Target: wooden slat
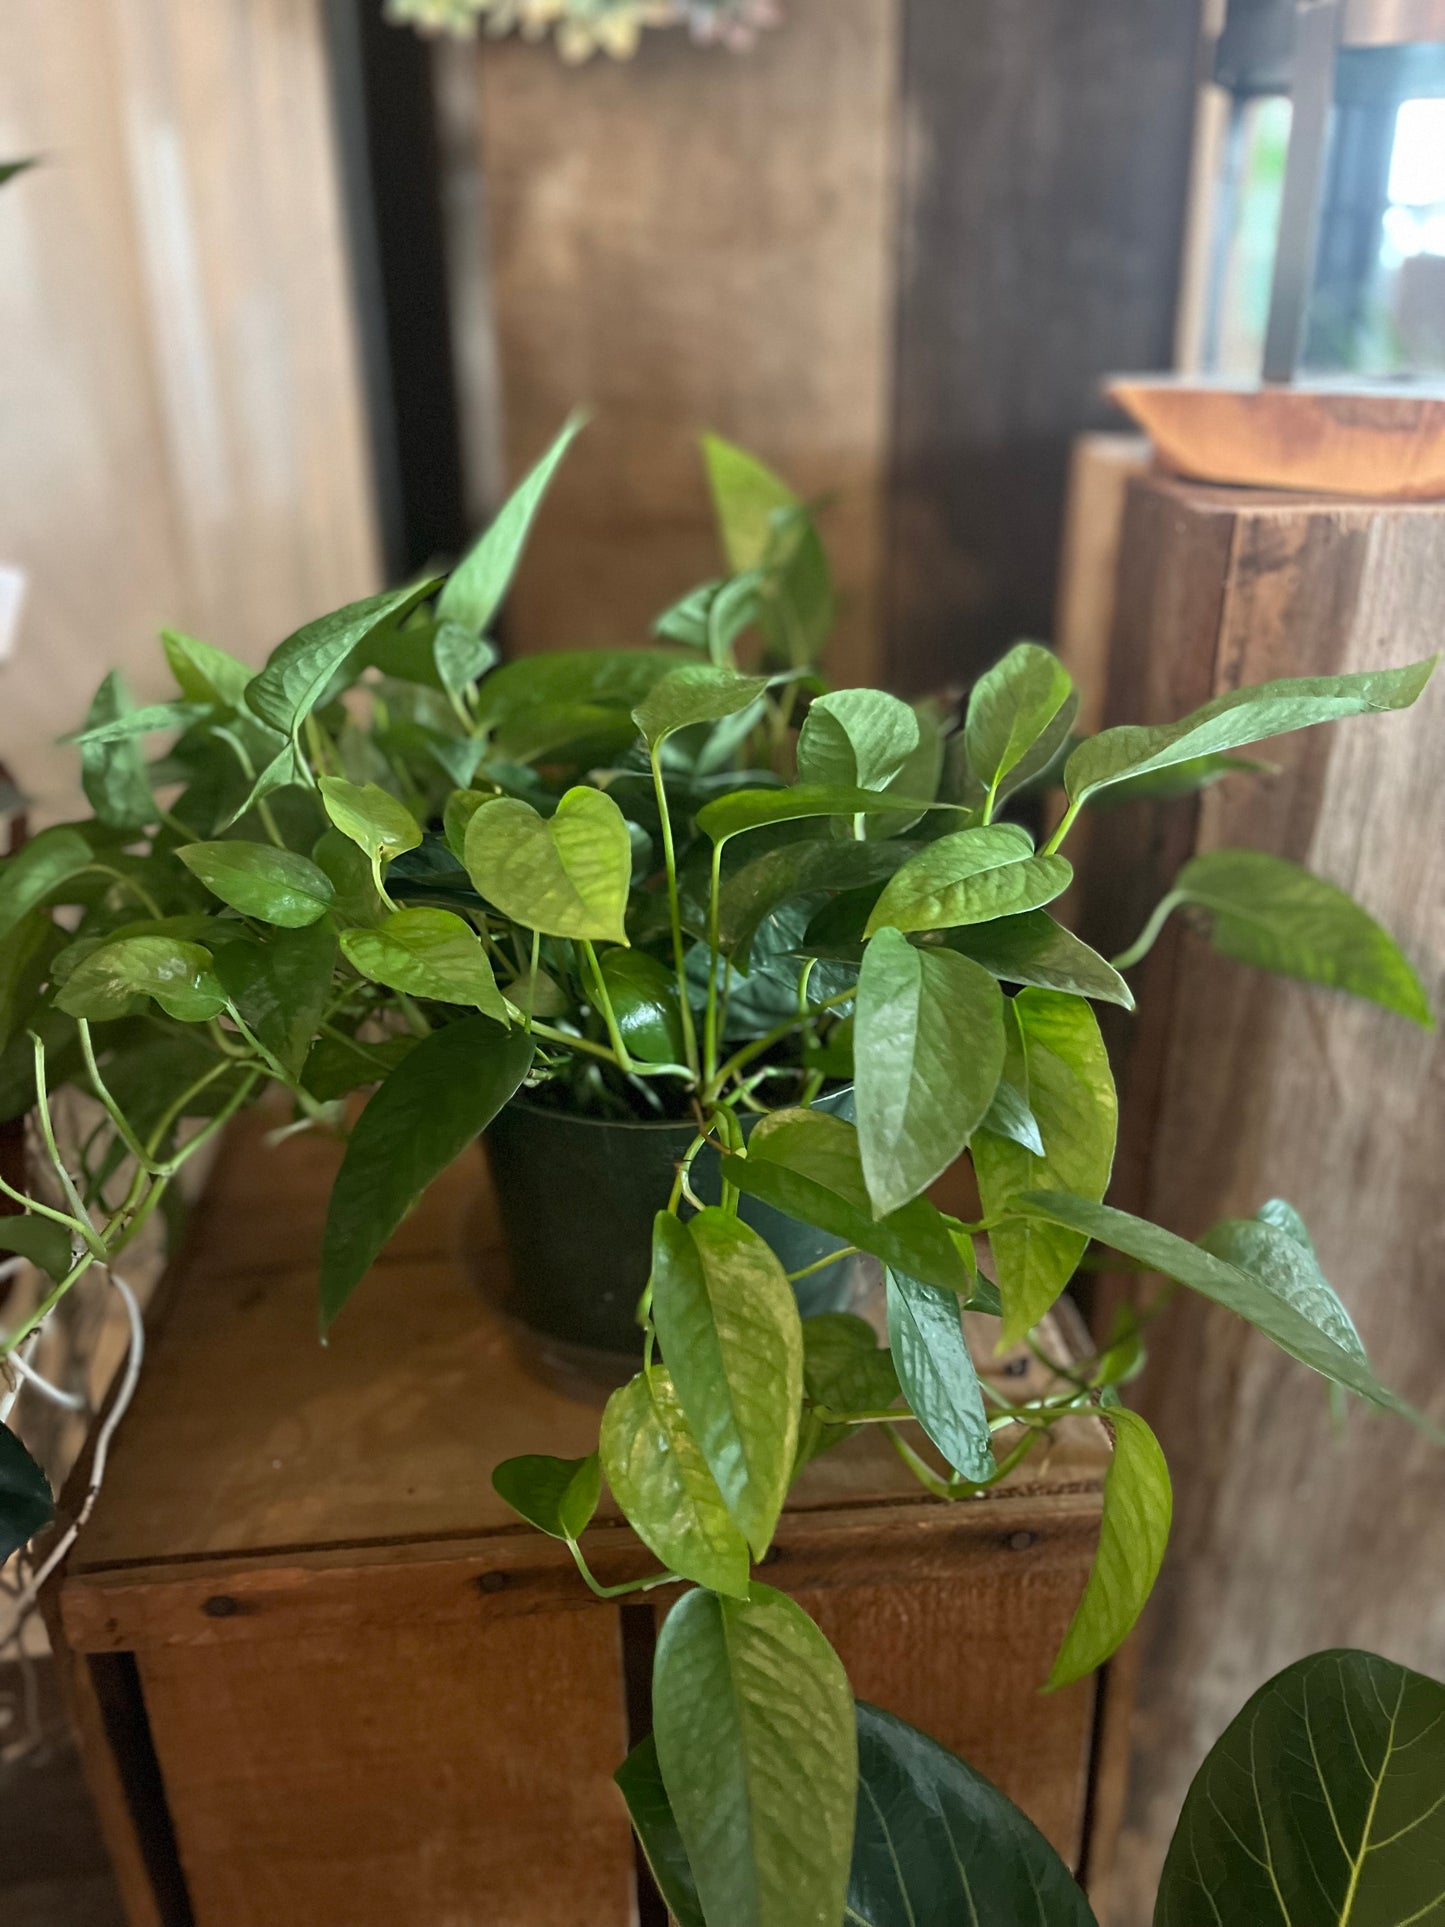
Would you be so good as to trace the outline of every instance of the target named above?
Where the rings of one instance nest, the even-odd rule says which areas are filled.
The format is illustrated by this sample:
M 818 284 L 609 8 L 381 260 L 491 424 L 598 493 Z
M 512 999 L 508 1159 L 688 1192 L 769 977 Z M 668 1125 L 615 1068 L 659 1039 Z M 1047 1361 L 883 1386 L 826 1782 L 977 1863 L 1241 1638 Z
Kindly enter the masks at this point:
M 1435 1674 L 1445 1673 L 1445 1644 L 1436 1607 L 1445 1585 L 1445 1458 L 1402 1425 L 1352 1409 L 1345 1438 L 1335 1435 L 1322 1385 L 1226 1314 L 1184 1293 L 1158 1339 L 1144 1402 L 1175 1467 L 1174 1539 L 1144 1640 L 1120 1853 L 1100 1914 L 1121 1927 L 1144 1927 L 1181 1797 L 1203 1754 L 1247 1695 L 1283 1664 L 1327 1645 L 1367 1646 Z M 1142 1012 L 1162 992 L 1168 1025 L 1143 1064 L 1149 1152 L 1136 1169 L 1138 1207 L 1186 1236 L 1283 1194 L 1305 1213 L 1325 1270 L 1357 1320 L 1379 1375 L 1442 1421 L 1439 1173 L 1445 1160 L 1445 1049 L 1411 1025 L 1367 1005 L 1279 981 L 1215 958 L 1198 936 L 1183 933 L 1144 978 Z M 1285 674 L 1327 674 L 1401 663 L 1435 648 L 1445 568 L 1445 509 L 1232 494 L 1160 480 L 1135 484 L 1126 549 L 1113 720 L 1163 720 L 1189 703 L 1164 703 L 1165 685 L 1207 683 L 1206 694 Z M 1355 720 L 1269 746 L 1285 773 L 1267 783 L 1231 779 L 1183 816 L 1191 846 L 1256 845 L 1298 860 L 1355 894 L 1400 937 L 1438 1009 L 1445 1008 L 1445 818 L 1438 775 L 1445 687 L 1433 686 L 1409 715 Z M 1144 868 L 1169 837 L 1161 816 L 1136 822 L 1135 858 Z M 1128 665 L 1148 662 L 1157 680 L 1129 683 Z
M 672 598 L 719 571 L 718 551 L 694 440 L 706 428 L 750 446 L 805 494 L 835 498 L 822 519 L 846 603 L 831 666 L 839 682 L 868 681 L 876 654 L 882 484 L 887 462 L 893 298 L 893 187 L 900 0 L 792 0 L 786 25 L 742 61 L 701 53 L 682 35 L 651 35 L 635 60 L 568 70 L 549 51 L 514 43 L 484 47 L 477 57 L 508 469 L 514 477 L 536 456 L 576 402 L 594 405 L 598 417 L 559 479 L 510 606 L 510 636 L 521 649 L 635 643 Z
M 627 1749 L 616 1609 L 444 1629 L 397 1624 L 385 1630 L 148 1652 L 140 1660 L 146 1703 L 165 1776 L 184 1871 L 199 1927 L 273 1927 L 281 1920 L 321 1927 L 394 1927 L 399 1921 L 481 1927 L 631 1927 L 633 1872 L 629 1832 L 609 1773 Z

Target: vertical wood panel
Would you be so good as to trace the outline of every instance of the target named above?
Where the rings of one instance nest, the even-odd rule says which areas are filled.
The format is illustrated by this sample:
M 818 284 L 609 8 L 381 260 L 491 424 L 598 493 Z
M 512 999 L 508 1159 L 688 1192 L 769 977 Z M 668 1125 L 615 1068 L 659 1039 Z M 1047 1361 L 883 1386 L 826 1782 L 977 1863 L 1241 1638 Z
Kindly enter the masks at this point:
M 904 86 L 904 174 L 897 439 L 888 603 L 890 673 L 894 681 L 919 689 L 976 674 L 1017 636 L 1049 634 L 1070 441 L 1102 417 L 1097 382 L 1110 369 L 1169 365 L 1180 234 L 1186 197 L 1198 7 L 1189 0 L 907 0 Z
M 46 745 L 77 718 L 102 669 L 119 661 L 145 692 L 159 687 L 154 636 L 162 622 L 195 629 L 253 659 L 302 620 L 375 587 L 378 566 L 335 167 L 319 0 L 72 0 L 65 7 L 15 0 L 0 13 L 0 150 L 44 155 L 46 163 L 0 195 L 0 326 L 5 460 L 0 472 L 0 562 L 25 569 L 30 585 L 13 659 L 0 668 L 5 753 L 51 814 L 67 805 L 74 759 Z
M 145 1694 L 198 1927 L 273 1927 L 280 1921 L 340 1927 L 631 1927 L 633 1871 L 630 1829 L 609 1775 L 626 1748 L 616 1612 L 599 1610 L 491 1622 L 485 1628 L 425 1627 L 261 1643 L 162 1648 L 141 1658 Z
M 1112 1927 L 1144 1927 L 1182 1796 L 1204 1753 L 1245 1698 L 1281 1665 L 1328 1645 L 1363 1645 L 1437 1675 L 1445 1671 L 1445 1459 L 1426 1439 L 1355 1404 L 1343 1439 L 1334 1433 L 1322 1385 L 1226 1314 L 1184 1293 L 1160 1333 L 1144 1397 L 1176 1472 L 1174 1541 L 1144 1635 L 1121 1848 L 1101 1916 Z M 1155 1090 L 1139 1208 L 1186 1236 L 1283 1194 L 1305 1213 L 1325 1270 L 1355 1317 L 1380 1376 L 1442 1421 L 1438 1361 L 1445 1347 L 1440 1172 L 1445 1162 L 1445 1048 L 1400 1018 L 1217 960 L 1198 936 L 1182 932 L 1144 982 L 1141 1010 L 1163 995 L 1168 1029 L 1140 1068 Z M 1207 673 L 1210 693 L 1285 674 L 1327 674 L 1401 663 L 1434 648 L 1445 575 L 1445 510 L 1258 496 L 1155 481 L 1135 485 L 1125 556 L 1120 645 L 1129 653 Z M 1402 941 L 1438 1010 L 1445 1009 L 1445 814 L 1438 775 L 1445 688 L 1433 686 L 1409 714 L 1352 721 L 1269 746 L 1284 773 L 1265 784 L 1230 780 L 1199 800 L 1192 848 L 1251 845 L 1292 857 L 1357 895 Z M 1164 720 L 1169 709 L 1115 680 L 1112 719 Z M 1201 590 L 1194 621 L 1167 622 L 1182 580 Z M 1201 569 L 1214 556 L 1216 593 L 1202 596 Z
M 785 26 L 741 60 L 696 49 L 683 34 L 649 35 L 636 60 L 569 70 L 550 51 L 511 41 L 478 54 L 508 472 L 516 478 L 578 401 L 594 405 L 598 418 L 561 475 L 511 605 L 511 637 L 522 649 L 636 642 L 669 600 L 718 570 L 718 553 L 694 438 L 708 428 L 750 446 L 805 494 L 835 497 L 822 519 L 845 599 L 832 672 L 842 682 L 866 680 L 875 653 L 891 366 L 893 186 L 899 0 L 792 0 Z

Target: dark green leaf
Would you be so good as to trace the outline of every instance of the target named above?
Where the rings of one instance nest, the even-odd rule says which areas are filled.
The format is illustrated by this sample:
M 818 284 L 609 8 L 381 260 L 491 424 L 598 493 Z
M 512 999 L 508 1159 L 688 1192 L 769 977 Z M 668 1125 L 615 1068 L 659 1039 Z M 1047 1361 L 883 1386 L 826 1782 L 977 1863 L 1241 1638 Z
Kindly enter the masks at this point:
M 66 943 L 66 933 L 41 910 L 33 910 L 19 920 L 0 941 L 0 1052 L 27 1026 L 39 1003 L 44 982 L 55 955 Z
M 947 938 L 948 947 L 972 958 L 1003 981 L 1074 994 L 1133 1010 L 1134 999 L 1123 977 L 1098 954 L 1041 909 L 951 931 Z
M 585 1458 L 571 1461 L 545 1455 L 516 1456 L 499 1464 L 492 1473 L 492 1483 L 499 1496 L 533 1526 L 552 1537 L 565 1540 L 578 1540 L 596 1511 L 600 1494 L 601 1466 L 596 1452 Z
M 1363 1651 L 1320 1652 L 1285 1669 L 1254 1694 L 1211 1750 L 1186 1797 L 1162 1875 L 1154 1917 L 1155 1927 L 1292 1927 L 1423 1927 L 1442 1918 L 1445 1890 L 1445 1684 Z
M 959 1296 L 890 1269 L 887 1273 L 888 1320 L 892 1358 L 902 1390 L 916 1419 L 951 1466 L 971 1482 L 983 1483 L 997 1471 L 990 1443 L 989 1422 L 978 1377 L 962 1328 Z
M 237 840 L 185 844 L 174 851 L 176 856 L 217 897 L 242 913 L 285 928 L 299 928 L 316 922 L 333 903 L 335 892 L 329 877 L 306 857 L 274 846 Z
M 691 1430 L 731 1514 L 758 1560 L 767 1552 L 785 1498 L 793 1463 L 802 1388 L 803 1343 L 797 1301 L 780 1262 L 763 1238 L 732 1214 L 709 1206 L 684 1223 L 667 1211 L 656 1214 L 652 1253 L 652 1311 L 664 1357 Z
M 797 769 L 800 782 L 814 786 L 881 790 L 894 780 L 920 742 L 919 719 L 906 702 L 880 691 L 861 688 L 846 690 L 818 698 L 811 704 L 797 744 Z
M 653 1675 L 654 1732 L 662 1775 L 706 1920 L 728 1927 L 839 1927 L 844 1909 L 858 1789 L 853 1700 L 842 1666 L 818 1628 L 794 1601 L 755 1583 L 746 1603 L 701 1590 L 688 1593 L 671 1609 L 659 1635 Z
M 997 794 L 1000 785 L 1044 734 L 1072 693 L 1072 682 L 1066 670 L 1050 651 L 1034 643 L 1020 642 L 975 684 L 970 697 L 965 728 L 966 747 L 970 768 L 986 792 Z
M 15 1434 L 6 1424 L 0 1423 L 0 1565 L 27 1543 L 50 1522 L 54 1515 L 52 1496 L 44 1475 Z
M 1205 755 L 1223 753 L 1294 730 L 1363 713 L 1391 711 L 1410 706 L 1422 692 L 1435 668 L 1435 657 L 1401 668 L 1338 676 L 1284 679 L 1226 692 L 1176 723 L 1159 726 L 1128 725 L 1107 730 L 1077 746 L 1065 767 L 1066 789 L 1072 803 L 1084 800 L 1107 785 Z
M 478 722 L 491 729 L 501 754 L 515 756 L 514 741 L 531 737 L 539 721 L 567 707 L 582 707 L 621 725 L 623 743 L 636 738 L 630 712 L 643 699 L 654 684 L 685 660 L 674 651 L 636 649 L 615 651 L 591 650 L 544 652 L 505 664 L 486 678 L 480 689 L 476 712 Z
M 848 788 L 795 785 L 784 789 L 756 788 L 735 791 L 706 804 L 697 814 L 698 827 L 716 842 L 745 831 L 783 822 L 828 816 L 845 817 L 871 813 L 919 816 L 928 806 L 917 799 L 905 799 L 887 793 Z
M 342 1036 L 323 1036 L 314 1043 L 307 1055 L 301 1075 L 303 1087 L 320 1102 L 330 1102 L 385 1079 L 416 1046 L 417 1040 L 408 1033 L 378 1040 L 363 1041 Z
M 1006 1046 L 1004 1069 L 982 1126 L 983 1130 L 1019 1145 L 1040 1158 L 1045 1157 L 1045 1148 L 1038 1121 L 1029 1103 L 1028 1063 L 1023 1034 L 1014 1000 L 1008 1000 L 1003 1008 Z
M 264 943 L 238 942 L 216 948 L 215 969 L 223 988 L 249 1028 L 293 1076 L 300 1074 L 328 1005 L 337 955 L 336 939 L 330 928 L 321 924 L 281 932 Z
M 383 921 L 389 913 L 378 893 L 370 864 L 362 850 L 339 829 L 332 827 L 324 832 L 313 847 L 312 858 L 331 883 L 334 891 L 332 918 L 342 926 L 374 927 Z
M 369 1102 L 352 1133 L 330 1199 L 321 1260 L 321 1310 L 323 1331 L 332 1322 L 394 1231 L 431 1183 L 476 1138 L 521 1084 L 532 1064 L 533 1040 L 521 1029 L 506 1030 L 479 1015 L 442 1028 L 412 1049 Z
M 795 898 L 880 884 L 910 858 L 915 845 L 810 838 L 785 844 L 747 862 L 724 881 L 719 900 L 719 944 L 740 969 L 747 966 L 749 948 L 760 923 L 777 907 Z
M 613 798 L 592 787 L 578 786 L 566 792 L 551 819 L 542 817 L 524 801 L 503 797 L 474 815 L 465 834 L 465 863 L 477 891 L 505 915 L 546 935 L 627 944 L 623 921 L 631 879 L 632 849 L 626 822 Z
M 474 1007 L 504 1026 L 510 1020 L 484 948 L 475 931 L 461 917 L 440 908 L 424 906 L 397 911 L 375 929 L 343 931 L 341 949 L 354 968 L 369 980 L 416 997 Z
M 115 828 L 134 829 L 155 821 L 156 810 L 139 744 L 133 737 L 87 742 L 82 748 L 82 785 L 99 821 Z M 115 723 L 133 708 L 120 671 L 111 670 L 101 684 L 86 715 L 87 732 Z
M 1114 1450 L 1106 1477 L 1100 1537 L 1084 1594 L 1067 1630 L 1046 1687 L 1053 1691 L 1087 1675 L 1103 1663 L 1127 1637 L 1150 1595 L 1165 1554 L 1172 1516 L 1172 1488 L 1164 1454 L 1144 1419 L 1116 1403 L 1105 1407 L 1101 1414 L 1114 1432 Z
M 68 825 L 57 825 L 41 831 L 16 854 L 0 863 L 0 939 L 4 939 L 29 912 L 52 898 L 59 889 L 88 869 L 95 859 L 90 844 L 78 830 Z
M 0 1252 L 22 1256 L 57 1282 L 65 1275 L 72 1263 L 72 1241 L 70 1232 L 62 1225 L 51 1219 L 29 1213 L 22 1215 L 0 1215 Z
M 726 1178 L 744 1192 L 880 1257 L 885 1263 L 966 1297 L 973 1287 L 971 1273 L 941 1213 L 926 1199 L 918 1199 L 875 1221 L 863 1174 L 857 1131 L 850 1123 L 814 1110 L 784 1110 L 762 1119 L 750 1136 L 747 1157 L 729 1156 L 722 1161 Z
M 924 1734 L 887 1713 L 859 1701 L 856 1712 L 859 1765 L 859 1799 L 845 1927 L 1097 1927 L 1088 1902 L 1060 1857 L 1034 1826 L 991 1782 Z M 1228 1927 L 1254 1927 L 1253 1918 L 1232 1916 Z
M 699 1584 L 744 1599 L 748 1592 L 749 1556 L 747 1543 L 731 1516 L 688 1423 L 667 1370 L 655 1366 L 612 1393 L 604 1412 L 600 1440 L 601 1461 L 609 1486 L 635 1532 L 668 1569 Z
M 400 618 L 434 592 L 437 582 L 424 580 L 350 604 L 307 625 L 284 640 L 273 650 L 261 672 L 246 685 L 245 702 L 253 714 L 295 742 L 302 724 L 355 650 L 377 629 Z
M 727 668 L 709 665 L 683 664 L 658 681 L 631 713 L 650 749 L 655 750 L 670 734 L 698 723 L 718 721 L 748 708 L 768 687 L 767 677 L 739 675 Z
M 263 800 L 293 785 L 309 785 L 310 779 L 306 764 L 293 743 L 287 740 L 261 769 L 243 800 L 217 828 L 226 829 L 238 822 Z M 217 729 L 214 734 L 220 736 L 225 733 Z
M 487 629 L 508 592 L 533 522 L 555 471 L 586 418 L 577 413 L 571 416 L 549 449 L 508 499 L 488 529 L 469 550 L 445 584 L 436 603 L 438 618 L 444 623 L 455 623 L 475 636 Z
M 946 949 L 921 950 L 895 929 L 882 929 L 867 944 L 859 977 L 854 1039 L 858 1141 L 873 1211 L 881 1216 L 906 1204 L 954 1162 L 989 1109 L 1004 1063 L 1003 995 L 993 977 L 971 960 Z
M 1017 825 L 998 824 L 967 829 L 941 837 L 918 854 L 894 876 L 875 905 L 865 935 L 888 925 L 906 931 L 920 931 L 975 924 L 1032 910 L 1062 894 L 1073 877 L 1070 864 L 1060 856 L 1035 856 L 1029 834 Z
M 420 845 L 423 832 L 404 805 L 376 784 L 357 785 L 340 777 L 324 776 L 319 784 L 327 814 L 335 826 L 371 859 L 374 867 Z
M 650 1733 L 632 1750 L 613 1776 L 624 1798 L 632 1824 L 646 1856 L 648 1866 L 676 1927 L 706 1927 L 682 1838 L 664 1786 L 654 1738 Z
M 1083 998 L 1029 988 L 1012 1000 L 1011 1020 L 1017 1024 L 1026 1073 L 1029 1106 L 1043 1140 L 1042 1156 L 1009 1137 L 980 1130 L 973 1139 L 972 1154 L 985 1215 L 991 1218 L 1009 1210 L 1021 1192 L 1053 1188 L 1096 1200 L 1103 1197 L 1111 1175 L 1117 1130 L 1117 1097 L 1105 1047 L 1094 1014 Z M 1054 1223 L 1027 1218 L 998 1225 L 989 1236 L 1004 1309 L 1004 1343 L 1017 1344 L 1039 1322 L 1061 1292 L 1083 1255 L 1087 1239 Z
M 634 1059 L 647 1063 L 680 1063 L 683 1046 L 679 998 L 675 973 L 656 958 L 641 950 L 609 948 L 599 956 L 601 971 L 624 1042 Z
M 213 970 L 210 953 L 197 944 L 166 936 L 137 936 L 103 943 L 78 963 L 55 1000 L 58 1007 L 72 1016 L 103 1020 L 127 1013 L 132 997 L 153 997 L 166 1013 L 182 1022 L 208 1022 L 225 1009 L 225 993 Z

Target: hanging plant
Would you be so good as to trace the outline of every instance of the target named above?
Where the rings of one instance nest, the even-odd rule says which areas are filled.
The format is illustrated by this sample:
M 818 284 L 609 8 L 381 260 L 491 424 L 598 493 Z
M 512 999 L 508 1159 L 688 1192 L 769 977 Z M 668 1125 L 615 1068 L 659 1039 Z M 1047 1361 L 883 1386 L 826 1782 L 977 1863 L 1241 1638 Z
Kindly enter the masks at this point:
M 555 28 L 557 50 L 570 62 L 582 62 L 599 50 L 617 58 L 628 58 L 636 51 L 644 27 L 687 26 L 695 42 L 744 51 L 753 45 L 759 30 L 781 24 L 778 0 L 386 0 L 386 16 L 395 23 L 413 25 L 426 34 L 447 33 L 460 38 L 474 37 L 480 30 L 497 37 L 519 30 L 526 38 L 541 39 Z

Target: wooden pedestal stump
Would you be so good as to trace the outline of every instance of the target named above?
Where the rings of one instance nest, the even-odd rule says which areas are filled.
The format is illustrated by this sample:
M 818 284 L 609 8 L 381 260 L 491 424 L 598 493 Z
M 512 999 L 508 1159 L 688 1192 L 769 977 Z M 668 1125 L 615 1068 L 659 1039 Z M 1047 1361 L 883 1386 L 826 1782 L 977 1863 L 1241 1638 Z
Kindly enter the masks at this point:
M 1111 1732 L 1108 1753 L 1128 1774 L 1105 1774 L 1102 1825 L 1123 1801 L 1121 1850 L 1097 1903 L 1106 1927 L 1146 1927 L 1158 1871 L 1185 1790 L 1204 1754 L 1246 1697 L 1283 1665 L 1328 1645 L 1365 1646 L 1436 1675 L 1445 1674 L 1445 1453 L 1403 1425 L 1353 1406 L 1337 1432 L 1323 1385 L 1224 1312 L 1185 1292 L 1157 1333 L 1140 1403 L 1166 1446 L 1177 1486 L 1173 1545 L 1141 1639 L 1133 1726 Z M 1445 1053 L 1437 1039 L 1383 1010 L 1225 962 L 1176 918 L 1141 974 L 1123 1097 L 1118 1202 L 1191 1237 L 1278 1194 L 1303 1211 L 1325 1271 L 1353 1314 L 1380 1378 L 1443 1420 Z M 1437 649 L 1445 597 L 1445 508 L 1230 490 L 1148 476 L 1132 483 L 1122 546 L 1107 722 L 1163 722 L 1241 684 L 1400 665 Z M 1303 733 L 1261 749 L 1281 770 L 1275 778 L 1232 776 L 1191 802 L 1129 806 L 1094 819 L 1089 846 L 1085 932 L 1108 953 L 1133 940 L 1181 861 L 1217 846 L 1257 846 L 1301 863 L 1357 896 L 1401 941 L 1439 1013 L 1445 1005 L 1445 685 L 1439 678 L 1412 711 Z
M 523 1527 L 490 1490 L 492 1466 L 513 1453 L 584 1454 L 595 1442 L 597 1413 L 526 1377 L 462 1263 L 503 1266 L 478 1156 L 461 1161 L 407 1223 L 322 1348 L 316 1342 L 315 1255 L 335 1147 L 305 1139 L 268 1152 L 254 1120 L 234 1135 L 157 1319 L 145 1380 L 119 1439 L 101 1502 L 52 1606 L 84 1750 L 134 1927 L 397 1927 L 628 1927 L 639 1918 L 631 1832 L 609 1774 L 644 1726 L 656 1594 L 621 1608 L 587 1594 L 562 1547 Z M 924 1727 L 998 1780 L 1074 1863 L 1083 1856 L 1095 1699 L 1089 1682 L 1044 1700 L 1036 1692 L 1083 1585 L 1097 1535 L 1107 1445 L 1096 1422 L 1067 1420 L 1053 1449 L 982 1500 L 940 1505 L 923 1494 L 876 1434 L 861 1435 L 808 1470 L 781 1525 L 767 1576 L 813 1611 L 841 1652 L 857 1692 Z M 612 1583 L 655 1565 L 606 1508 L 584 1541 L 598 1577 Z M 1016 1359 L 1010 1392 L 1044 1384 L 1038 1366 Z

